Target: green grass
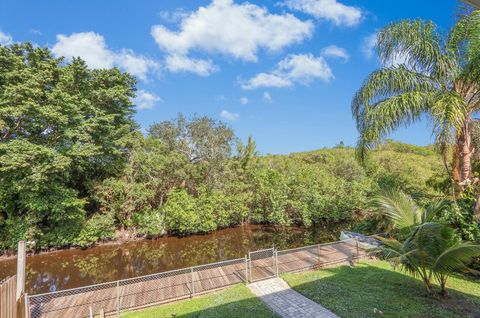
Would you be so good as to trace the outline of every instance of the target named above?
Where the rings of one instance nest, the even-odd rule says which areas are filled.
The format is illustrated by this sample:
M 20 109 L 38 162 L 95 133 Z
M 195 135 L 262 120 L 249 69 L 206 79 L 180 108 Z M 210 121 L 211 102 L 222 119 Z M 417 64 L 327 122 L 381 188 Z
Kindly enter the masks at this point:
M 274 313 L 248 290 L 244 285 L 239 284 L 225 290 L 211 294 L 173 303 L 150 308 L 144 310 L 128 312 L 122 315 L 123 318 L 145 318 L 149 317 L 162 318 L 208 318 L 212 317 L 242 318 L 265 317 L 277 318 L 278 316 Z
M 480 281 L 465 280 L 459 277 L 451 277 L 447 283 L 450 295 L 447 299 L 436 299 L 426 296 L 421 282 L 417 279 L 398 271 L 394 271 L 388 263 L 379 261 L 365 261 L 352 268 L 345 266 L 297 274 L 285 274 L 283 277 L 291 287 L 307 297 L 321 304 L 343 318 L 378 317 L 446 317 L 480 317 Z

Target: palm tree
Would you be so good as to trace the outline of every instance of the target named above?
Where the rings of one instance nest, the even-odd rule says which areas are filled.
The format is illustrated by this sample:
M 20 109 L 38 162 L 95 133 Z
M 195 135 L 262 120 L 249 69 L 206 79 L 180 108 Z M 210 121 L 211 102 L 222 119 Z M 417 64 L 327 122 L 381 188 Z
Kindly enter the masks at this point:
M 441 295 L 447 295 L 446 283 L 449 276 L 454 272 L 468 270 L 467 266 L 473 258 L 480 255 L 480 245 L 475 245 L 469 242 L 463 242 L 452 228 L 436 221 L 438 213 L 445 207 L 443 203 L 436 203 L 425 209 L 419 208 L 410 197 L 399 191 L 392 190 L 376 197 L 375 202 L 380 212 L 388 217 L 395 227 L 406 232 L 406 238 L 401 242 L 396 239 L 387 239 L 379 237 L 383 245 L 375 250 L 380 256 L 414 276 L 420 277 L 427 292 L 432 294 L 433 290 L 431 282 L 433 278 L 439 283 Z
M 470 132 L 478 120 L 473 116 L 480 108 L 480 11 L 473 11 L 470 15 L 462 17 L 455 25 L 448 36 L 442 38 L 433 22 L 420 20 L 406 20 L 390 24 L 379 32 L 377 36 L 376 51 L 383 66 L 368 76 L 352 101 L 352 112 L 357 124 L 357 128 L 360 134 L 357 146 L 357 151 L 360 158 L 364 158 L 367 150 L 373 148 L 387 135 L 402 125 L 407 126 L 425 116 L 431 121 L 437 147 L 445 158 L 453 143 L 453 180 L 463 188 L 472 181 L 472 155 L 474 151 Z

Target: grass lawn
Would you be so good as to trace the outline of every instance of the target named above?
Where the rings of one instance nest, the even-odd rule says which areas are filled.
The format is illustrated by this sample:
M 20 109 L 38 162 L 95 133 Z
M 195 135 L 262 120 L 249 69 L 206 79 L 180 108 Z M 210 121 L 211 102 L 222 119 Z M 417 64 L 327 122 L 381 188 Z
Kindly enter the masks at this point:
M 232 318 L 251 318 L 255 317 L 278 318 L 278 316 L 274 313 L 248 290 L 244 285 L 239 284 L 225 290 L 202 296 L 169 304 L 162 305 L 138 311 L 134 311 L 121 315 L 125 318 L 145 318 L 149 317 L 162 318 L 188 318 L 186 317 L 197 318 L 223 317 Z
M 394 271 L 388 263 L 380 261 L 364 261 L 352 268 L 345 266 L 295 274 L 286 274 L 282 276 L 291 287 L 307 297 L 321 304 L 343 318 L 374 317 L 449 317 L 480 317 L 480 281 L 465 280 L 459 277 L 451 277 L 447 282 L 450 295 L 447 299 L 439 300 L 426 296 L 421 282 L 417 279 L 398 271 Z

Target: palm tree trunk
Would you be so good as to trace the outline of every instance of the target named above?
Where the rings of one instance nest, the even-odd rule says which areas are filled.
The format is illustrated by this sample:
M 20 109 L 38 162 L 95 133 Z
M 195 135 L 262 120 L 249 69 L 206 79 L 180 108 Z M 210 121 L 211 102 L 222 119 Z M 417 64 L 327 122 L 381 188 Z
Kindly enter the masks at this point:
M 472 149 L 471 138 L 468 127 L 468 122 L 463 126 L 457 139 L 458 149 L 459 153 L 460 173 L 460 185 L 464 188 L 471 179 L 472 175 L 472 156 L 473 152 Z
M 460 166 L 459 153 L 459 149 L 458 142 L 453 146 L 452 163 L 452 178 L 455 183 L 458 184 L 460 183 Z

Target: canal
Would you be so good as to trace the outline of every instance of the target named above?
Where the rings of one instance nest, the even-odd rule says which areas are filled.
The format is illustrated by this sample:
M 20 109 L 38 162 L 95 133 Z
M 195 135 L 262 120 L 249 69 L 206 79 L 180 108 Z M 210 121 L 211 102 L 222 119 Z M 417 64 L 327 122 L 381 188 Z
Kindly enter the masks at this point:
M 269 226 L 253 225 L 247 225 L 220 230 L 209 234 L 184 237 L 164 237 L 153 240 L 143 240 L 120 244 L 113 244 L 101 245 L 84 250 L 78 249 L 70 249 L 32 255 L 27 257 L 26 289 L 29 294 L 34 294 L 77 287 L 160 272 L 180 268 L 242 257 L 250 251 L 274 246 L 278 249 L 283 249 L 338 240 L 341 225 L 328 228 L 317 228 L 313 230 L 297 227 L 290 227 L 279 230 Z M 0 260 L 0 279 L 15 274 L 16 258 Z

